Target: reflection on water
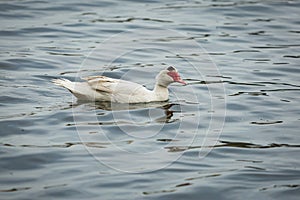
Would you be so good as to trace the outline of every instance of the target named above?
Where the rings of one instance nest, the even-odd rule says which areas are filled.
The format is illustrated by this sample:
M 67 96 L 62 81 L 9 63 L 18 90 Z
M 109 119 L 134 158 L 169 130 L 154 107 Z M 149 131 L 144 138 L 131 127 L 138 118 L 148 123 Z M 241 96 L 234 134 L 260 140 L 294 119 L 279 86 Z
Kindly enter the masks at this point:
M 84 106 L 84 107 L 95 111 L 97 115 L 101 117 L 102 114 L 103 116 L 103 110 L 110 111 L 124 111 L 124 113 L 128 113 L 129 117 L 133 115 L 138 115 L 133 113 L 136 112 L 142 112 L 142 116 L 147 116 L 147 113 L 151 117 L 150 121 L 145 122 L 141 124 L 137 121 L 132 122 L 135 124 L 144 125 L 152 123 L 151 119 L 155 123 L 171 123 L 179 119 L 172 119 L 174 111 L 175 112 L 181 112 L 179 111 L 171 110 L 172 107 L 175 106 L 179 107 L 181 105 L 176 103 L 160 102 L 143 103 L 129 104 L 124 104 L 109 102 L 81 102 L 79 101 L 75 104 L 71 104 L 70 107 L 75 108 L 78 106 Z M 121 123 L 116 121 L 115 122 L 116 118 L 114 118 L 112 123 L 102 123 L 100 119 L 96 124 L 104 125 L 119 124 Z M 157 109 L 162 110 L 163 112 L 163 116 L 160 116 L 156 117 L 154 112 L 152 111 Z M 159 114 L 161 113 L 160 111 Z M 91 124 L 93 123 L 88 123 Z
M 173 106 L 167 102 L 157 102 L 143 103 L 125 104 L 109 102 L 87 102 L 83 102 L 77 101 L 77 104 L 73 104 L 72 106 L 77 106 L 82 104 L 86 104 L 90 105 L 94 109 L 109 110 L 107 111 L 118 110 L 131 110 L 147 108 L 165 108 L 167 109 Z
M 1 109 L 0 120 L 0 199 L 180 199 L 184 198 L 197 199 L 298 199 L 300 193 L 299 152 L 300 145 L 299 126 L 299 60 L 300 56 L 299 29 L 299 1 L 293 0 L 262 1 L 258 0 L 216 1 L 208 0 L 192 1 L 96 1 L 82 2 L 75 0 L 52 3 L 45 1 L 12 1 L 0 2 L 1 43 L 0 52 L 0 105 Z M 67 91 L 52 85 L 52 78 L 65 78 L 73 80 L 90 75 L 104 75 L 138 82 L 151 89 L 157 72 L 168 65 L 175 65 L 189 85 L 184 87 L 175 84 L 170 87 L 170 101 L 161 103 L 128 105 L 104 103 L 75 102 Z M 213 140 L 223 123 L 222 106 L 211 102 L 220 100 L 226 103 L 225 123 L 219 139 Z M 204 158 L 199 158 L 199 151 L 211 152 Z M 111 37 L 118 33 L 126 37 Z

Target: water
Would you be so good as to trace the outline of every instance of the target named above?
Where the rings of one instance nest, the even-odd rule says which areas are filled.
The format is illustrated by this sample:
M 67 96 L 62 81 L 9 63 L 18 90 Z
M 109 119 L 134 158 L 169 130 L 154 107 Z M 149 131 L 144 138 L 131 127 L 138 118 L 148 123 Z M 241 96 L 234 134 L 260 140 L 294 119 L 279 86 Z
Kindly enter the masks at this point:
M 1 161 L 0 199 L 213 199 L 298 199 L 300 192 L 299 149 L 300 145 L 299 128 L 299 65 L 300 51 L 299 2 L 295 0 L 257 1 L 238 0 L 233 2 L 208 0 L 194 1 L 91 1 L 84 3 L 80 1 L 0 1 L 1 24 L 0 79 L 1 95 L 0 99 Z M 176 66 L 189 86 L 171 85 L 169 102 L 146 105 L 114 105 L 76 102 L 68 91 L 53 85 L 51 79 L 60 77 L 76 80 L 82 76 L 102 74 L 137 82 L 153 88 L 155 73 L 169 65 Z

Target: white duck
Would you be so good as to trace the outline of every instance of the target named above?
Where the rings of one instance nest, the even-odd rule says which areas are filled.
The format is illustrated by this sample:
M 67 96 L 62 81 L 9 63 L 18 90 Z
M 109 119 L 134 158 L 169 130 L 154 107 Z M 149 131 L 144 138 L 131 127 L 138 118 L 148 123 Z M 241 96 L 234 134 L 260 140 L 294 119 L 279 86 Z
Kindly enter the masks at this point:
M 186 84 L 181 78 L 175 67 L 170 66 L 159 73 L 156 77 L 156 82 L 155 86 L 153 90 L 149 90 L 142 85 L 133 82 L 101 76 L 92 76 L 83 78 L 87 82 L 72 82 L 66 79 L 54 79 L 52 82 L 57 85 L 63 87 L 67 89 L 75 96 L 80 100 L 97 101 L 105 101 L 119 103 L 144 103 L 151 102 L 164 101 L 168 100 L 169 93 L 167 88 L 171 83 L 176 82 Z

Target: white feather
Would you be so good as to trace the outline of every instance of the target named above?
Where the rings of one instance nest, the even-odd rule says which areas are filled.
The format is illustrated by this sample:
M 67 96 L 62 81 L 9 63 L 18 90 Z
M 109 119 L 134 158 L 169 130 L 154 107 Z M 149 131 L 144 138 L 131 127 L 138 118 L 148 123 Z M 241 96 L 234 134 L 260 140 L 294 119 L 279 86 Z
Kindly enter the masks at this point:
M 61 86 L 67 89 L 76 96 L 79 100 L 100 101 L 107 101 L 119 103 L 140 103 L 160 101 L 164 101 L 168 100 L 168 91 L 167 86 L 175 81 L 167 75 L 168 70 L 162 70 L 157 77 L 156 84 L 154 90 L 152 91 L 139 84 L 133 82 L 101 76 L 92 76 L 83 78 L 86 82 L 72 82 L 66 79 L 55 79 L 51 81 L 56 85 Z

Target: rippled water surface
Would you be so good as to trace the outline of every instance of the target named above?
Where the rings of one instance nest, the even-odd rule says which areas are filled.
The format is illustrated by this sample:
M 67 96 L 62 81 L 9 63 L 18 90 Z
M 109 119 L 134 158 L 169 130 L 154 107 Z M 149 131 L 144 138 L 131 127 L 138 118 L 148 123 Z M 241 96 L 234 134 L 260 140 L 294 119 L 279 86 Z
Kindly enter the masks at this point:
M 300 96 L 299 70 L 300 48 L 300 2 L 295 0 L 261 1 L 257 0 L 215 1 L 211 0 L 187 1 L 158 1 L 154 0 L 140 1 L 62 1 L 2 0 L 0 4 L 0 49 L 0 104 L 1 108 L 0 119 L 0 199 L 7 199 L 298 199 L 300 192 L 299 148 Z M 52 78 L 64 78 L 75 80 L 88 75 L 105 75 L 141 83 L 152 90 L 157 72 L 170 65 L 176 66 L 184 80 L 190 84 L 183 86 L 174 83 L 170 88 L 170 101 L 161 103 L 126 105 L 86 102 L 77 102 L 68 91 L 51 83 Z

